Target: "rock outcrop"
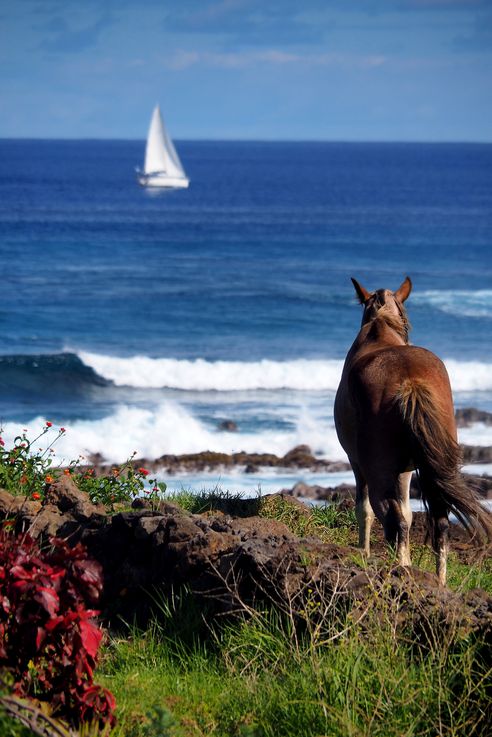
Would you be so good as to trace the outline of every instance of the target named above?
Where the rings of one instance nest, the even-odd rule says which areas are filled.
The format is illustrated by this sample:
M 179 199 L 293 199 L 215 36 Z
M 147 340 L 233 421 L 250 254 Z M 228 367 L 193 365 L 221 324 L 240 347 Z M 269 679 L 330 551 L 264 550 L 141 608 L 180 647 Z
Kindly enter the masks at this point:
M 461 408 L 456 410 L 455 414 L 457 426 L 460 427 L 467 427 L 477 423 L 482 423 L 488 425 L 492 425 L 492 413 L 474 408 Z
M 492 630 L 492 598 L 480 591 L 461 595 L 438 587 L 436 576 L 415 568 L 403 569 L 386 566 L 359 567 L 355 562 L 356 556 L 354 548 L 324 543 L 315 537 L 297 538 L 283 522 L 256 516 L 231 516 L 226 510 L 195 515 L 163 500 L 154 509 L 147 500 L 135 499 L 132 510 L 109 515 L 98 505 L 93 505 L 67 476 L 47 487 L 44 503 L 26 501 L 0 490 L 0 519 L 10 518 L 16 529 L 47 540 L 51 536 L 61 536 L 74 543 L 82 541 L 103 567 L 105 579 L 103 606 L 106 619 L 115 622 L 118 616 L 129 618 L 147 615 L 153 596 L 161 596 L 183 585 L 203 599 L 214 609 L 229 612 L 254 605 L 260 599 L 267 600 L 284 610 L 290 609 L 300 617 L 308 601 L 316 600 L 320 613 L 328 600 L 341 608 L 364 612 L 390 600 L 397 603 L 398 613 L 405 625 L 418 626 L 423 617 L 433 616 L 447 625 L 490 634 Z M 308 515 L 310 510 L 296 500 L 280 495 L 281 503 L 287 505 L 289 514 Z M 244 500 L 243 514 L 254 512 L 259 500 Z M 415 525 L 416 534 L 424 535 L 424 523 Z

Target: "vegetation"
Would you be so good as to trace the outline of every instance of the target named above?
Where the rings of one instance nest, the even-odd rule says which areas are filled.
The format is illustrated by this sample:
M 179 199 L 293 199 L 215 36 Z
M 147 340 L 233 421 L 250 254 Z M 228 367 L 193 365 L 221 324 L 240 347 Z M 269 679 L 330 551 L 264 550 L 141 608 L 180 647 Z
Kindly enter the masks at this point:
M 0 426 L 0 487 L 14 494 L 22 494 L 28 498 L 41 499 L 46 485 L 54 480 L 52 469 L 54 451 L 52 447 L 65 432 L 65 428 L 60 428 L 54 437 L 47 437 L 48 442 L 45 447 L 35 447 L 36 443 L 44 442 L 40 440 L 51 432 L 52 422 L 47 422 L 38 435 L 32 441 L 28 438 L 26 429 L 15 438 L 11 448 L 7 448 L 1 435 L 2 431 Z
M 104 505 L 108 511 L 113 511 L 116 504 L 130 504 L 135 497 L 144 495 L 153 500 L 158 500 L 165 489 L 165 484 L 158 485 L 156 480 L 149 478 L 149 471 L 145 468 L 136 466 L 133 456 L 120 466 L 114 466 L 109 474 L 98 475 L 93 467 L 83 465 L 81 456 L 64 467 L 54 465 L 55 444 L 66 431 L 64 427 L 54 430 L 51 422 L 47 422 L 34 440 L 29 440 L 25 429 L 14 440 L 12 448 L 7 448 L 1 435 L 2 431 L 0 426 L 0 487 L 16 495 L 21 495 L 32 500 L 44 500 L 47 488 L 63 475 L 70 476 L 78 487 L 86 493 L 92 502 Z M 45 447 L 38 446 L 45 441 Z
M 308 507 L 286 499 L 280 495 L 270 495 L 262 498 L 259 493 L 254 499 L 245 499 L 241 493 L 233 493 L 216 488 L 210 491 L 195 492 L 186 490 L 166 494 L 165 499 L 194 514 L 218 511 L 237 516 L 258 516 L 283 522 L 298 537 L 317 536 L 324 542 L 331 542 L 341 544 L 353 544 L 352 538 L 355 534 L 356 526 L 356 519 L 354 510 L 350 508 L 346 509 L 338 505 L 327 505 Z
M 420 623 L 418 637 L 414 631 L 396 627 L 400 604 L 362 616 L 341 610 L 335 600 L 314 589 L 302 611 L 279 611 L 272 608 L 248 610 L 235 620 L 215 621 L 187 592 L 159 605 L 152 625 L 143 632 L 132 626 L 109 642 L 98 676 L 117 696 L 119 720 L 113 737 L 202 737 L 282 737 L 345 736 L 418 737 L 441 735 L 448 737 L 484 736 L 489 734 L 488 712 L 492 706 L 492 667 L 489 644 L 472 636 L 440 628 L 441 624 L 431 619 Z M 326 540 L 335 531 L 338 539 L 353 544 L 356 535 L 354 513 L 331 507 L 303 511 L 277 497 L 258 507 L 259 514 L 283 521 L 297 534 L 323 534 Z M 462 591 L 480 585 L 492 593 L 492 567 L 490 559 L 469 567 L 452 554 L 449 563 L 450 581 Z M 240 504 L 241 497 L 215 491 L 208 497 L 203 491 L 194 501 L 187 492 L 172 498 L 190 511 L 223 508 L 224 504 Z M 419 565 L 434 571 L 432 554 L 423 545 L 415 550 Z
M 397 737 L 484 737 L 489 734 L 488 715 L 492 707 L 492 663 L 489 640 L 444 627 L 430 616 L 422 621 L 418 630 L 399 625 L 401 601 L 388 606 L 348 609 L 314 586 L 294 612 L 288 601 L 282 612 L 272 606 L 245 607 L 235 618 L 216 618 L 184 590 L 165 600 L 156 599 L 154 619 L 144 630 L 123 622 L 119 631 L 108 634 L 94 678 L 103 686 L 90 718 L 110 727 L 112 708 L 110 692 L 116 697 L 116 721 L 110 737 Z M 54 618 L 66 634 L 59 640 L 50 639 L 54 650 L 47 659 L 42 639 L 33 638 L 32 612 L 3 628 L 3 637 L 10 649 L 10 679 L 0 680 L 0 703 L 21 683 L 25 692 L 42 699 L 50 682 L 65 683 L 68 697 L 73 689 L 75 696 L 71 708 L 77 710 L 78 696 L 89 683 L 86 671 L 81 681 L 56 676 L 55 650 L 70 643 L 64 668 L 88 664 L 92 673 L 98 636 L 81 622 L 90 622 L 81 615 L 72 629 L 65 614 L 52 610 L 55 600 L 49 592 L 57 576 L 43 570 L 44 580 L 31 579 L 31 601 L 37 601 L 38 612 L 47 622 Z M 133 459 L 109 476 L 99 477 L 74 462 L 67 469 L 53 468 L 52 442 L 45 451 L 31 452 L 32 445 L 22 433 L 9 451 L 0 443 L 0 485 L 31 498 L 42 498 L 52 480 L 68 471 L 77 484 L 111 511 L 116 503 L 127 503 L 143 492 L 157 501 L 166 487 L 160 488 L 144 469 L 134 468 Z M 256 514 L 285 523 L 292 532 L 301 536 L 315 535 L 326 542 L 354 545 L 357 533 L 354 512 L 333 505 L 309 510 L 278 497 L 248 499 L 216 489 L 211 492 L 166 494 L 164 498 L 194 513 L 219 511 L 240 515 Z M 492 567 L 490 559 L 469 566 L 454 553 L 449 556 L 449 584 L 458 591 L 480 586 L 492 594 Z M 7 737 L 26 737 L 33 732 L 0 712 L 0 735 Z M 434 571 L 433 556 L 426 546 L 413 546 L 413 558 L 419 567 Z M 68 737 L 74 734 L 50 723 L 45 712 L 43 735 Z M 0 591 L 5 623 L 11 615 L 4 608 L 14 598 Z M 5 571 L 14 567 L 4 561 L 0 568 L 0 588 L 6 586 Z M 100 728 L 82 727 L 80 737 L 101 734 Z M 91 570 L 82 565 L 77 576 L 87 576 Z M 42 563 L 57 571 L 54 560 Z M 19 670 L 12 675 L 13 661 L 17 660 Z M 85 650 L 81 661 L 74 648 Z M 74 725 L 88 720 L 76 716 Z M 48 437 L 49 425 L 40 435 Z M 8 555 L 4 539 L 0 547 Z
M 1 684 L 8 693 L 10 684 L 13 696 L 0 698 L 0 702 L 8 712 L 19 717 L 25 722 L 38 721 L 36 711 L 27 717 L 28 707 L 25 700 L 34 698 L 51 712 L 73 726 L 96 722 L 102 727 L 114 724 L 114 698 L 108 690 L 94 684 L 93 675 L 102 634 L 93 617 L 99 612 L 86 607 L 96 605 L 102 588 L 102 575 L 99 564 L 88 559 L 82 544 L 70 547 L 62 540 L 52 539 L 50 547 L 43 551 L 37 542 L 26 535 L 18 535 L 2 530 L 0 534 L 0 666 Z
M 300 633 L 292 627 L 293 618 L 268 609 L 207 629 L 188 598 L 165 610 L 144 633 L 130 627 L 125 637 L 112 640 L 98 676 L 117 694 L 119 722 L 113 733 L 115 737 L 149 735 L 202 736 L 296 737 L 366 735 L 373 737 L 441 735 L 457 736 L 489 734 L 488 714 L 491 704 L 491 666 L 485 643 L 452 636 L 445 638 L 431 627 L 424 647 L 415 645 L 406 632 L 397 633 L 391 611 L 384 619 L 356 621 L 350 614 L 343 615 L 328 606 L 321 626 L 308 626 Z M 164 714 L 167 720 L 166 732 L 159 725 Z

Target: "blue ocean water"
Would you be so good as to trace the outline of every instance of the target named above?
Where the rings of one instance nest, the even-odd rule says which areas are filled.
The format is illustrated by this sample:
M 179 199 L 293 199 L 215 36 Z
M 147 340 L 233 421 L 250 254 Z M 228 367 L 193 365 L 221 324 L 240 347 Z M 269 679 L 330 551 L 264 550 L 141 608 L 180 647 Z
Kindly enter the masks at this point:
M 368 288 L 397 287 L 408 273 L 415 287 L 407 304 L 412 325 L 412 341 L 436 351 L 448 364 L 457 404 L 492 408 L 492 145 L 214 142 L 182 142 L 177 148 L 191 182 L 189 190 L 168 192 L 145 190 L 136 185 L 133 168 L 143 160 L 143 141 L 50 141 L 0 140 L 0 256 L 2 267 L 0 318 L 0 421 L 7 436 L 24 426 L 33 431 L 47 419 L 68 428 L 60 450 L 67 456 L 99 452 L 110 460 L 124 460 L 134 449 L 147 456 L 204 450 L 254 450 L 282 452 L 303 441 L 325 455 L 342 458 L 333 427 L 333 400 L 343 359 L 361 321 L 349 276 L 355 276 Z M 218 431 L 221 419 L 235 420 L 238 433 Z

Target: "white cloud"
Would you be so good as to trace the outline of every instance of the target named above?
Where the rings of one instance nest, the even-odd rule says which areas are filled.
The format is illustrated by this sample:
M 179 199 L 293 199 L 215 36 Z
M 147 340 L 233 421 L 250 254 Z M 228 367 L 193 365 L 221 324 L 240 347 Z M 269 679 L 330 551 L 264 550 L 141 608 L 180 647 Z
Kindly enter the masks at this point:
M 388 59 L 385 55 L 364 55 L 329 53 L 306 54 L 285 52 L 279 49 L 253 50 L 234 52 L 206 52 L 188 51 L 180 49 L 167 58 L 161 58 L 161 63 L 168 68 L 176 70 L 182 70 L 196 65 L 203 64 L 207 66 L 227 69 L 236 68 L 245 68 L 263 64 L 269 64 L 273 66 L 291 65 L 345 67 L 359 68 L 363 69 L 379 67 L 387 63 Z

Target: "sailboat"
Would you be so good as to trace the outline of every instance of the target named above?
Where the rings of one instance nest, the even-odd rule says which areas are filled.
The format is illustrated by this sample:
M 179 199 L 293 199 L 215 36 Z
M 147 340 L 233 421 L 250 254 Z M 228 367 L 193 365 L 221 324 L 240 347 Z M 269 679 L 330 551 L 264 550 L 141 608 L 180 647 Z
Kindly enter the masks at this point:
M 187 188 L 190 184 L 172 141 L 168 134 L 164 125 L 159 106 L 157 105 L 153 112 L 148 133 L 146 147 L 144 167 L 143 171 L 137 170 L 138 182 L 143 186 L 165 188 Z

